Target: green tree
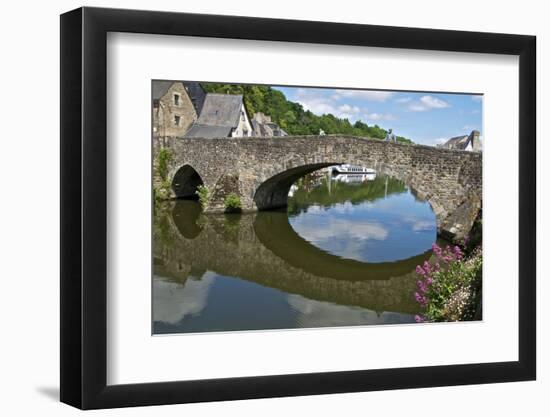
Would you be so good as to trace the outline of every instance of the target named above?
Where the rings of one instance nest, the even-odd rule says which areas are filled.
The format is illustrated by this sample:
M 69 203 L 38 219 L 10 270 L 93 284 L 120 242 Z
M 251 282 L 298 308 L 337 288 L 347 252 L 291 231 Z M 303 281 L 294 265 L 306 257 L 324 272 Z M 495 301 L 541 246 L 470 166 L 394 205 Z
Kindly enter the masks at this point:
M 348 119 L 341 119 L 331 114 L 315 115 L 310 110 L 305 110 L 301 104 L 287 100 L 282 92 L 268 86 L 256 85 L 209 83 L 202 83 L 202 87 L 207 92 L 227 94 L 238 94 L 243 95 L 243 102 L 250 117 L 257 112 L 262 112 L 267 115 L 290 135 L 318 135 L 321 128 L 326 134 L 343 134 L 381 139 L 386 137 L 387 131 L 376 124 L 371 126 L 360 120 L 352 124 Z M 396 139 L 400 142 L 413 143 L 410 139 L 399 136 Z

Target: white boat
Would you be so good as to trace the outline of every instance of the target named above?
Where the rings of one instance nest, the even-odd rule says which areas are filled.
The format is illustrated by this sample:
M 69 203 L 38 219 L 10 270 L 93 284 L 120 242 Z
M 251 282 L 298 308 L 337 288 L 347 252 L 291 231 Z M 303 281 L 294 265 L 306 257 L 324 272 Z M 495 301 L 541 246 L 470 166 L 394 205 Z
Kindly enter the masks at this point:
M 295 192 L 298 188 L 298 186 L 294 184 L 292 184 L 289 190 L 288 195 L 289 197 L 293 197 L 293 196 Z
M 355 165 L 347 164 L 343 164 L 332 167 L 332 173 L 351 175 L 351 174 L 356 175 L 361 175 L 376 174 L 376 171 L 373 169 Z
M 336 174 L 338 175 L 332 177 L 332 180 L 335 181 L 346 183 L 355 183 L 368 181 L 372 181 L 376 179 L 376 173 L 370 173 L 366 174 Z

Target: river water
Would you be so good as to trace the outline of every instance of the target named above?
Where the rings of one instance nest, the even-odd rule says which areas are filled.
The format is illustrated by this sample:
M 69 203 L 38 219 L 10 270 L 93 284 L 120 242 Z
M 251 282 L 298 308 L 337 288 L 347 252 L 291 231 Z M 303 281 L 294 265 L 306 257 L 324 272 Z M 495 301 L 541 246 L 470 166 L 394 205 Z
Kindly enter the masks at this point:
M 153 334 L 246 330 L 281 329 L 405 323 L 412 323 L 419 309 L 413 297 L 416 279 L 415 267 L 431 256 L 431 247 L 436 239 L 436 218 L 427 202 L 420 200 L 399 180 L 382 176 L 334 176 L 327 171 L 302 178 L 291 188 L 287 210 L 242 214 L 202 215 L 198 202 L 182 200 L 156 204 L 154 220 Z

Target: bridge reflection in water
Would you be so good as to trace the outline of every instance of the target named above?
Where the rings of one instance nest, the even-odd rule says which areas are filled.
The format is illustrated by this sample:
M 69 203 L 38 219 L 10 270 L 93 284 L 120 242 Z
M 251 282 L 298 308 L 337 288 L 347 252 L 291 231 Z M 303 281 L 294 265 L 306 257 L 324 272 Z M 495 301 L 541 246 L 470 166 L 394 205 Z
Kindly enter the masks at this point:
M 296 217 L 308 212 L 308 207 L 322 207 L 345 202 L 352 204 L 377 200 L 388 194 L 388 184 L 379 181 L 368 190 L 352 189 L 354 196 L 344 190 L 349 184 L 332 185 L 332 199 L 325 201 L 325 192 L 318 186 L 306 194 L 310 201 L 303 196 L 291 199 L 289 210 L 253 213 L 249 214 L 202 215 L 197 201 L 179 201 L 158 204 L 155 209 L 153 307 L 153 333 L 169 333 L 313 327 L 413 322 L 413 316 L 419 310 L 412 297 L 415 287 L 415 267 L 431 256 L 431 251 L 425 249 L 411 257 L 388 262 L 366 262 L 337 255 L 308 241 L 297 233 L 291 224 Z M 405 194 L 414 199 L 404 187 L 391 184 L 389 194 Z M 303 183 L 297 194 L 308 187 Z M 433 235 L 435 240 L 435 220 L 433 220 Z M 322 185 L 330 187 L 331 183 L 325 181 Z

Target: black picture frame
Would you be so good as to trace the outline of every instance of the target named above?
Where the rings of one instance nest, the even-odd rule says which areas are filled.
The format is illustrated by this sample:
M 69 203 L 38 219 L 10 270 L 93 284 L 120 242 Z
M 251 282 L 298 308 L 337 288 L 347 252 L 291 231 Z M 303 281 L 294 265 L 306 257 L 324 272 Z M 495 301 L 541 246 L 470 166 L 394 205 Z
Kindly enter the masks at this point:
M 289 396 L 535 380 L 536 376 L 536 160 L 536 38 L 532 36 L 305 21 L 145 11 L 94 8 L 84 7 L 61 15 L 61 325 L 61 401 L 82 409 L 89 409 Z M 506 362 L 264 376 L 107 386 L 107 136 L 106 97 L 107 93 L 106 50 L 108 32 L 121 32 L 277 41 L 514 55 L 519 56 L 519 287 L 519 361 Z

